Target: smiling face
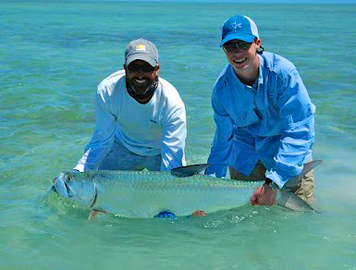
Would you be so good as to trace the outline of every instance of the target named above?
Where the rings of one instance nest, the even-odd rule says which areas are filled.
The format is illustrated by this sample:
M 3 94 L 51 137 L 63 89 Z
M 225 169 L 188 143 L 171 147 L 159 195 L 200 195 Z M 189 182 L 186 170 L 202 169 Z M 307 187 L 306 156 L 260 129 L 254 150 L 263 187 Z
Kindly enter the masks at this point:
M 125 64 L 124 68 L 126 72 L 127 81 L 138 95 L 143 94 L 146 90 L 147 88 L 153 84 L 156 79 L 158 75 L 159 65 L 155 67 L 150 66 L 148 63 L 142 60 L 136 60 L 132 62 L 127 66 Z
M 225 44 L 223 45 L 223 49 L 225 53 L 227 59 L 233 68 L 235 72 L 240 79 L 242 81 L 247 84 L 252 84 L 257 79 L 258 75 L 259 61 L 257 55 L 257 49 L 260 48 L 261 40 L 256 38 L 249 47 L 243 45 L 245 44 L 240 45 L 242 43 L 245 43 L 240 40 L 232 40 L 227 43 L 224 49 Z M 226 49 L 229 46 L 231 47 L 231 43 L 239 43 L 235 47 L 235 49 L 231 51 Z

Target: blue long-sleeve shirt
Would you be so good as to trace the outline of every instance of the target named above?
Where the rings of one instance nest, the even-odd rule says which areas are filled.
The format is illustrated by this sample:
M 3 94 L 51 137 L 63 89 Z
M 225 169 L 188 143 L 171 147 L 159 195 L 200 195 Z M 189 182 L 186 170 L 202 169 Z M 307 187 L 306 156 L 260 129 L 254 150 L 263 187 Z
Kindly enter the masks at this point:
M 312 104 L 301 78 L 294 65 L 286 59 L 276 54 L 265 52 L 259 56 L 259 73 L 258 78 L 253 87 L 246 85 L 239 80 L 231 65 L 227 65 L 218 78 L 214 86 L 212 97 L 212 102 L 216 131 L 208 163 L 213 165 L 207 169 L 206 174 L 215 174 L 219 177 L 225 177 L 227 166 L 231 166 L 240 172 L 249 175 L 259 159 L 267 169 L 266 177 L 272 180 L 281 188 L 290 178 L 297 176 L 301 171 L 305 162 L 311 157 L 315 134 L 314 125 L 315 106 Z

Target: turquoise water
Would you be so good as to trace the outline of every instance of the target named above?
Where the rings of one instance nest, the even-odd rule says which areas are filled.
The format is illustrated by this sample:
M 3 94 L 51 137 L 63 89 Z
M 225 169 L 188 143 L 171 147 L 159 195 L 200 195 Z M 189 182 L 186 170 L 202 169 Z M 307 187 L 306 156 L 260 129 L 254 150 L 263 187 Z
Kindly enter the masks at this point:
M 0 4 L 0 75 L 0 265 L 1 269 L 249 269 L 356 269 L 356 167 L 356 120 L 355 23 L 356 5 L 288 4 L 141 3 L 91 2 L 19 2 Z M 134 220 L 105 215 L 92 222 L 87 221 L 88 212 L 77 208 L 46 193 L 52 178 L 62 170 L 70 170 L 81 156 L 94 130 L 94 97 L 96 86 L 103 78 L 122 67 L 125 44 L 132 39 L 143 37 L 155 42 L 160 52 L 161 76 L 173 83 L 179 91 L 187 107 L 188 121 L 187 164 L 204 163 L 208 157 L 215 128 L 210 103 L 212 85 L 226 62 L 219 45 L 221 23 L 234 14 L 247 14 L 258 23 L 263 45 L 268 50 L 282 55 L 294 62 L 303 78 L 313 102 L 317 107 L 314 158 L 325 160 L 316 170 L 316 189 L 317 205 L 323 213 L 293 213 L 277 207 L 268 208 L 247 206 L 202 218 L 174 220 Z

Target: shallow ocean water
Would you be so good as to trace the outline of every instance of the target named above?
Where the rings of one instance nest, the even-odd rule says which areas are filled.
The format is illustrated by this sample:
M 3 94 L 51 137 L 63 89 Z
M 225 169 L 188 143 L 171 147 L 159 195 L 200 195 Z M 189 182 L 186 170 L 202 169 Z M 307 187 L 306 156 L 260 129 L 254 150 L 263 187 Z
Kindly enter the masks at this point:
M 350 29 L 354 27 L 356 6 L 352 4 L 335 5 L 329 4 L 257 4 L 100 2 L 11 2 L 1 4 L 0 83 L 0 269 L 273 269 L 356 269 L 356 187 L 355 182 L 356 166 L 356 108 L 355 35 L 350 35 Z M 246 14 L 253 18 L 258 26 L 265 50 L 280 54 L 293 61 L 299 70 L 313 102 L 317 107 L 314 158 L 325 161 L 316 169 L 316 204 L 321 213 L 294 213 L 278 207 L 255 207 L 249 206 L 213 214 L 203 218 L 184 218 L 176 220 L 125 219 L 110 215 L 102 215 L 93 222 L 87 222 L 88 212 L 64 201 L 46 191 L 54 177 L 62 170 L 71 170 L 81 155 L 92 134 L 94 127 L 94 98 L 96 86 L 103 78 L 122 67 L 125 46 L 131 39 L 145 37 L 156 44 L 160 54 L 161 76 L 175 85 L 186 105 L 188 118 L 188 134 L 186 156 L 188 164 L 206 163 L 215 129 L 210 104 L 210 97 L 214 81 L 226 63 L 219 45 L 221 26 L 224 20 L 235 14 Z

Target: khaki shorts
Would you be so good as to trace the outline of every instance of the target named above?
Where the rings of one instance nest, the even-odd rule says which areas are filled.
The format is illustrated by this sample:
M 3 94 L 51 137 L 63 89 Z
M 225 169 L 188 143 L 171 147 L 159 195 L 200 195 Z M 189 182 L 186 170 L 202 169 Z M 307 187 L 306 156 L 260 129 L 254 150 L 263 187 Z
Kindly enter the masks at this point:
M 314 174 L 312 170 L 305 174 L 305 176 L 298 182 L 298 177 L 292 178 L 285 184 L 283 188 L 289 189 L 291 191 L 299 197 L 308 203 L 313 203 L 314 183 Z M 249 176 L 247 176 L 237 171 L 231 167 L 229 167 L 230 175 L 231 179 L 242 180 L 258 180 L 262 181 L 266 180 L 265 173 L 266 169 L 260 160 L 255 167 Z M 307 163 L 312 162 L 311 158 Z

